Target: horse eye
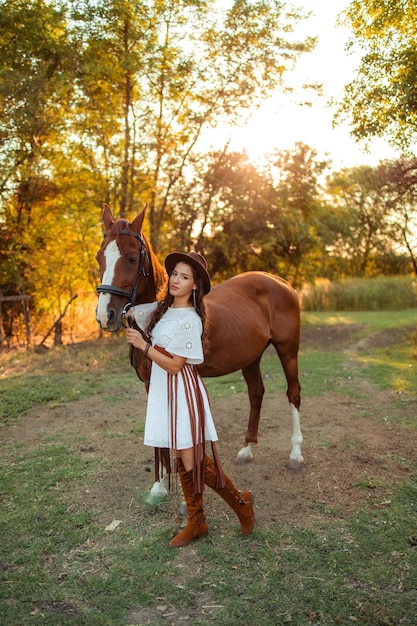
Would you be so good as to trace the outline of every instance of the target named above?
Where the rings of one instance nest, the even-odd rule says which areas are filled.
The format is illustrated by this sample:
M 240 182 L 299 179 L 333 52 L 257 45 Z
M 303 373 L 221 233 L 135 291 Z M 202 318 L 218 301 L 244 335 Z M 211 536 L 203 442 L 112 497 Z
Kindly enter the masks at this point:
M 127 256 L 126 263 L 130 265 L 134 265 L 136 264 L 138 259 L 137 255 L 132 255 L 128 257 Z

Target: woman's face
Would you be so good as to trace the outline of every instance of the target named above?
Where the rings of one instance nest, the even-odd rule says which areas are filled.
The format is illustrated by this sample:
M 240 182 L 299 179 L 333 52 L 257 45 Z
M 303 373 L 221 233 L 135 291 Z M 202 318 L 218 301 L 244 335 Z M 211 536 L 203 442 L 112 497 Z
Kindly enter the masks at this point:
M 192 290 L 196 288 L 192 267 L 188 264 L 184 262 L 178 262 L 171 274 L 169 280 L 169 294 L 175 297 L 183 297 L 191 295 Z

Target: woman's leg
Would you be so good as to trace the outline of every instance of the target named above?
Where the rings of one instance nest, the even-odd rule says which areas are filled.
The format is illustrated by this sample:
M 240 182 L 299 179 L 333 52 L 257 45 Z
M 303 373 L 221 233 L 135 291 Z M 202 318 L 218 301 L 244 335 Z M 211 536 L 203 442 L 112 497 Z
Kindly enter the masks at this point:
M 181 547 L 187 545 L 193 540 L 208 533 L 208 528 L 205 517 L 202 493 L 195 493 L 194 474 L 194 452 L 192 448 L 189 449 L 177 451 L 177 465 L 185 501 L 187 506 L 188 520 L 186 528 L 170 540 L 169 545 L 172 547 Z
M 242 534 L 247 535 L 251 534 L 254 528 L 255 522 L 255 517 L 253 509 L 253 497 L 252 492 L 247 490 L 243 491 L 238 491 L 230 478 L 224 473 L 225 482 L 225 486 L 221 488 L 216 487 L 217 479 L 216 466 L 210 457 L 206 454 L 204 458 L 205 468 L 205 484 L 215 491 L 232 509 L 238 517 L 241 525 Z
M 194 466 L 194 450 L 193 448 L 190 448 L 182 450 L 178 450 L 176 451 L 177 459 L 181 458 L 184 467 L 186 472 L 193 470 Z

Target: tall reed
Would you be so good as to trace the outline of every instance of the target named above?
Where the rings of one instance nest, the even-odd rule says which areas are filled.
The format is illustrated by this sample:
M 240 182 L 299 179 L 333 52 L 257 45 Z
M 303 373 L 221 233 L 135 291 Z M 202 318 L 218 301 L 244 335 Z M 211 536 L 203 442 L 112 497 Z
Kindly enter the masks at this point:
M 372 278 L 349 278 L 331 282 L 325 279 L 320 279 L 313 285 L 306 286 L 301 293 L 301 307 L 306 311 L 332 310 L 337 311 L 352 311 L 395 310 L 417 307 L 417 280 L 411 276 L 385 276 Z

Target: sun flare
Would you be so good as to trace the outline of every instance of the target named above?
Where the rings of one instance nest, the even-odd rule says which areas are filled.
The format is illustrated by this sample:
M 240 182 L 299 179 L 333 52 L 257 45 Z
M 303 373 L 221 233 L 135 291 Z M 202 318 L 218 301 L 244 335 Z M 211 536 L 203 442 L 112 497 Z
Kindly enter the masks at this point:
M 287 93 L 280 89 L 258 108 L 248 113 L 247 122 L 240 127 L 223 125 L 207 132 L 202 143 L 208 149 L 221 149 L 228 144 L 229 150 L 246 152 L 250 161 L 255 165 L 262 162 L 267 154 L 277 151 L 291 150 L 296 143 L 303 143 L 316 150 L 319 158 L 326 158 L 331 161 L 333 168 L 350 167 L 367 164 L 375 167 L 383 158 L 395 158 L 399 155 L 383 139 L 372 141 L 368 151 L 351 138 L 347 124 L 332 128 L 337 105 L 329 106 L 332 98 L 336 104 L 340 99 L 345 85 L 349 83 L 359 63 L 359 57 L 345 52 L 345 46 L 350 34 L 347 30 L 335 24 L 337 17 L 350 0 L 318 0 L 314 3 L 308 0 L 300 0 L 307 10 L 312 10 L 311 17 L 299 26 L 305 34 L 318 35 L 318 44 L 314 51 L 300 58 L 295 68 L 288 76 L 293 92 Z M 313 92 L 303 93 L 303 84 L 323 84 L 323 95 Z M 297 104 L 306 99 L 310 100 L 310 106 Z

